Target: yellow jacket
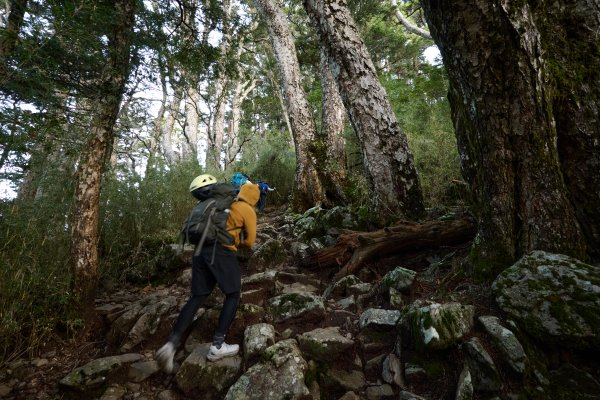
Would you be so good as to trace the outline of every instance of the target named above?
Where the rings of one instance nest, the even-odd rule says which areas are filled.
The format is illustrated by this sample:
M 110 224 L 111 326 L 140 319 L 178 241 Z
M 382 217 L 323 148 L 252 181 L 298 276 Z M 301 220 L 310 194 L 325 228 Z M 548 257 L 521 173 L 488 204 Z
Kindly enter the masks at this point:
M 245 247 L 249 248 L 256 242 L 256 231 L 257 219 L 254 207 L 258 201 L 260 196 L 258 185 L 249 183 L 241 186 L 240 192 L 238 195 L 238 200 L 232 203 L 230 207 L 230 213 L 227 222 L 226 229 L 233 237 L 234 241 L 234 245 L 225 247 L 231 250 L 236 251 L 238 247 Z

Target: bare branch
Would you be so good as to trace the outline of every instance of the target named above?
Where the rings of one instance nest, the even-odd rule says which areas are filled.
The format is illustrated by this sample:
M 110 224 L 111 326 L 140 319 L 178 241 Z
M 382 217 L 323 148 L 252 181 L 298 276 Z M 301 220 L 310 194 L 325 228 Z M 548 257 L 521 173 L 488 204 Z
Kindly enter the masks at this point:
M 427 39 L 432 40 L 432 38 L 429 32 L 414 25 L 404 16 L 397 5 L 397 0 L 390 0 L 395 12 L 395 14 L 401 24 L 410 32 Z

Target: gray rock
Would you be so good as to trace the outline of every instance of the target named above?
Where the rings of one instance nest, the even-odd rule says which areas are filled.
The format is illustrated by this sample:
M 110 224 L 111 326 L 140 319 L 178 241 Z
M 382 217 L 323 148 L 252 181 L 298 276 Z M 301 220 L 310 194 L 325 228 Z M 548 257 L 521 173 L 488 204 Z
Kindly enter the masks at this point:
M 305 316 L 311 316 L 315 318 L 322 319 L 325 314 L 325 307 L 322 298 L 311 293 L 291 293 L 277 296 L 269 300 L 270 309 L 274 319 L 277 323 Z
M 230 357 L 226 357 L 214 362 L 208 361 L 206 357 L 208 353 L 211 343 L 205 343 L 196 347 L 192 353 L 184 360 L 175 377 L 177 385 L 183 392 L 189 395 L 193 392 L 203 393 L 208 398 L 225 392 L 229 386 L 233 384 L 241 372 L 241 357 L 237 356 Z
M 82 393 L 92 394 L 109 382 L 117 383 L 121 379 L 126 379 L 127 375 L 126 372 L 130 364 L 140 360 L 143 357 L 139 354 L 130 353 L 121 355 L 106 357 L 94 360 L 81 367 L 76 368 L 60 381 L 59 384 L 63 389 L 73 390 Z
M 304 374 L 309 366 L 303 358 L 295 340 L 287 339 L 267 348 L 261 361 L 248 369 L 229 389 L 224 400 L 272 400 L 287 399 L 292 400 L 306 398 L 310 393 L 305 381 Z
M 404 305 L 404 301 L 400 292 L 393 288 L 389 288 L 390 305 L 393 307 L 397 309 L 401 309 Z
M 393 389 L 389 384 L 382 384 L 384 385 L 369 386 L 365 391 L 366 396 L 368 400 L 392 400 L 396 399 Z
M 471 376 L 474 390 L 488 392 L 497 392 L 501 386 L 499 374 L 491 357 L 483 347 L 477 338 L 475 336 L 460 346 L 466 354 L 466 360 Z
M 331 296 L 336 298 L 348 296 L 349 294 L 347 290 L 350 286 L 361 283 L 363 283 L 359 278 L 354 275 L 347 275 L 337 281 L 331 286 L 327 289 L 323 297 L 327 298 Z
M 398 267 L 393 270 L 389 272 L 383 277 L 382 282 L 386 287 L 395 289 L 401 292 L 406 290 L 410 288 L 416 276 L 416 272 L 412 270 L 401 267 Z
M 493 339 L 495 344 L 500 350 L 509 366 L 517 373 L 522 374 L 525 372 L 525 367 L 527 360 L 523 347 L 512 331 L 502 326 L 499 319 L 493 316 L 482 316 L 478 319 Z
M 441 350 L 449 348 L 456 343 L 466 334 L 472 330 L 474 323 L 474 307 L 469 305 L 463 305 L 458 303 L 454 303 L 438 304 L 440 303 L 426 304 L 418 300 L 410 306 L 407 312 L 402 318 L 400 322 L 403 338 L 413 347 L 418 349 L 423 348 L 431 350 Z
M 160 370 L 156 361 L 146 361 L 144 362 L 138 362 L 130 365 L 129 371 L 128 375 L 130 380 L 134 382 L 141 382 L 145 380 Z
M 426 399 L 422 397 L 407 391 L 404 391 L 404 390 L 400 392 L 398 399 L 401 400 L 426 400 Z
M 307 257 L 309 253 L 310 248 L 307 244 L 300 242 L 292 242 L 290 246 L 291 252 L 293 256 L 297 259 L 301 259 Z
M 374 286 L 370 283 L 358 283 L 351 285 L 347 288 L 347 292 L 349 295 L 358 296 L 369 293 L 373 287 Z
M 382 378 L 386 383 L 393 384 L 399 387 L 405 387 L 404 381 L 402 375 L 401 362 L 398 356 L 391 352 L 384 360 L 383 364 L 382 373 Z
M 268 292 L 272 292 L 275 287 L 275 283 L 278 272 L 274 270 L 269 270 L 262 272 L 258 273 L 242 278 L 242 286 L 245 290 L 262 288 Z
M 328 369 L 325 373 L 322 385 L 328 387 L 335 387 L 342 390 L 360 392 L 366 384 L 366 380 L 362 371 L 354 370 L 349 371 L 338 369 Z
M 473 392 L 474 392 L 471 375 L 468 367 L 466 365 L 460 374 L 459 379 L 457 385 L 457 390 L 455 396 L 455 400 L 473 400 Z
M 327 328 L 320 328 L 304 333 L 297 338 L 300 348 L 304 355 L 311 359 L 327 363 L 337 359 L 347 354 L 354 345 L 353 341 L 340 334 L 339 327 L 331 327 Z
M 406 379 L 408 383 L 412 384 L 423 381 L 427 378 L 427 374 L 424 368 L 418 365 L 410 363 L 405 364 L 404 372 Z
M 130 350 L 143 341 L 150 335 L 154 333 L 162 320 L 164 320 L 168 314 L 177 308 L 177 299 L 162 289 L 127 306 L 120 316 L 114 320 L 108 335 L 109 342 L 121 345 L 121 351 L 125 352 Z
M 127 389 L 124 386 L 120 385 L 110 385 L 102 395 L 99 400 L 119 400 L 127 393 Z
M 361 329 L 370 328 L 381 328 L 394 329 L 400 318 L 401 314 L 399 310 L 394 310 L 376 309 L 372 308 L 364 311 L 361 315 L 359 321 L 359 326 Z
M 261 354 L 269 347 L 275 343 L 275 329 L 271 324 L 261 323 L 249 326 L 245 329 L 243 346 L 244 352 L 244 359 L 248 360 Z
M 360 400 L 360 398 L 355 392 L 349 391 L 350 392 L 347 392 L 341 397 L 337 400 Z
M 280 264 L 286 260 L 287 256 L 284 246 L 281 241 L 274 239 L 269 239 L 257 249 L 249 260 L 249 268 L 259 271 L 264 271 Z
M 600 275 L 600 268 L 590 265 L 569 257 L 535 250 L 501 273 L 492 285 L 498 305 L 518 322 L 519 326 L 538 340 L 571 348 L 586 349 L 596 349 L 600 347 Z

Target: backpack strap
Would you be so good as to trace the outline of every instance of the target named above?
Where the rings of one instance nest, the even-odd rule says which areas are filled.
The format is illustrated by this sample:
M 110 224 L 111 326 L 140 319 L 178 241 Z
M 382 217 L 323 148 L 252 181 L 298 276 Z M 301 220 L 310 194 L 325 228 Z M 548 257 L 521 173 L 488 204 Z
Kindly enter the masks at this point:
M 197 245 L 194 252 L 194 256 L 198 256 L 199 255 L 207 235 L 209 229 L 212 222 L 212 218 L 216 210 L 216 206 L 213 204 L 217 202 L 213 199 L 209 199 L 210 203 L 206 205 L 206 208 L 211 207 L 205 228 L 202 235 L 200 240 Z

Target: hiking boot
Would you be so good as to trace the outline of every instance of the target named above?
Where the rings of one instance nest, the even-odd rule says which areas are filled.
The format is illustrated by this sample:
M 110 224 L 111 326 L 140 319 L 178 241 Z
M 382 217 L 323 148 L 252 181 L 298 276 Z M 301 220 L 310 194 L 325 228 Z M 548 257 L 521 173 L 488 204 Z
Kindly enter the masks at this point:
M 173 370 L 174 366 L 173 360 L 175 353 L 175 347 L 172 342 L 168 342 L 160 348 L 156 353 L 155 358 L 161 370 L 165 372 L 170 374 Z
M 217 348 L 215 345 L 211 345 L 207 357 L 207 359 L 211 361 L 216 361 L 222 358 L 235 355 L 239 352 L 239 345 L 233 344 L 222 343 L 221 347 Z

